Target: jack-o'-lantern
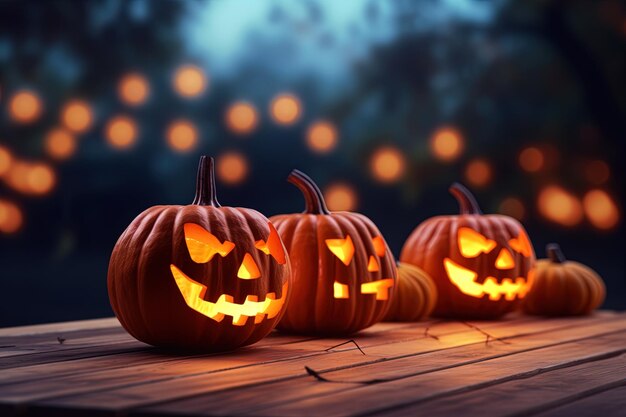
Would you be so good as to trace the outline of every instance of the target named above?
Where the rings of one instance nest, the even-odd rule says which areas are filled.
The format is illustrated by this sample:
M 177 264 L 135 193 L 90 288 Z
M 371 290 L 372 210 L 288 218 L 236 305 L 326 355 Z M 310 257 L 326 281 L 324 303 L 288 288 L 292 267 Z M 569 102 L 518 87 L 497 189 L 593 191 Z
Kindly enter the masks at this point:
M 272 223 L 259 212 L 246 208 L 221 207 L 216 198 L 213 159 L 202 156 L 199 165 L 195 199 L 190 206 L 153 206 L 136 217 L 119 239 L 111 256 L 108 275 L 108 290 L 112 308 L 125 329 L 137 339 L 155 346 L 194 350 L 211 351 L 227 350 L 253 343 L 268 334 L 275 326 L 284 312 L 290 288 L 290 264 L 284 245 Z
M 306 208 L 303 213 L 278 215 L 270 218 L 281 236 L 290 255 L 293 269 L 293 282 L 292 297 L 285 314 L 277 327 L 281 330 L 306 334 L 326 334 L 343 335 L 352 333 L 372 325 L 381 320 L 386 312 L 396 277 L 395 260 L 382 235 L 373 222 L 362 214 L 350 212 L 331 212 L 327 209 L 321 191 L 310 178 L 298 170 L 294 170 L 288 177 L 288 181 L 297 186 L 305 196 Z
M 474 197 L 464 186 L 454 183 L 449 190 L 458 200 L 461 213 L 456 216 L 439 216 L 426 220 L 416 228 L 406 241 L 401 252 L 400 261 L 418 266 L 432 277 L 437 287 L 438 299 L 433 315 L 444 317 L 469 318 L 497 318 L 513 310 L 531 288 L 535 258 L 534 250 L 523 226 L 516 220 L 505 215 L 483 215 Z
M 604 300 L 606 292 L 604 282 L 596 272 L 587 266 L 577 262 L 567 260 L 558 244 L 553 243 L 546 246 L 548 259 L 538 259 L 535 270 L 535 280 L 532 288 L 528 295 L 523 301 L 523 310 L 529 314 L 552 316 L 568 316 L 589 314 L 601 305 Z

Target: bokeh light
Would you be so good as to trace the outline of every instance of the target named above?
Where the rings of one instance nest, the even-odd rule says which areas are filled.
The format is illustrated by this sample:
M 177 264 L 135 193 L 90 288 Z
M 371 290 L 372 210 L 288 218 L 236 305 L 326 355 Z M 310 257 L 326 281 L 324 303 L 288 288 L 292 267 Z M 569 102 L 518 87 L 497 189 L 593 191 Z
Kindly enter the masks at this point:
M 77 145 L 75 137 L 65 130 L 60 128 L 54 128 L 49 131 L 45 138 L 44 147 L 48 155 L 58 160 L 64 160 L 69 158 L 75 153 Z
M 127 116 L 121 115 L 112 118 L 108 121 L 105 127 L 105 136 L 108 143 L 113 147 L 119 149 L 126 149 L 134 145 L 138 136 L 138 129 L 134 120 Z
M 66 128 L 75 133 L 82 133 L 88 130 L 91 126 L 93 122 L 93 115 L 91 107 L 85 101 L 79 100 L 73 100 L 66 104 L 63 109 L 61 115 L 61 119 Z
M 600 185 L 605 183 L 609 180 L 610 176 L 610 168 L 608 164 L 604 161 L 600 160 L 593 160 L 586 164 L 584 171 L 584 176 L 588 182 L 594 185 Z
M 339 182 L 327 186 L 324 191 L 324 197 L 328 208 L 332 211 L 354 211 L 358 205 L 358 199 L 356 191 L 351 185 Z
M 338 137 L 338 133 L 334 124 L 328 121 L 320 120 L 311 124 L 308 129 L 306 135 L 306 139 L 308 147 L 315 152 L 320 153 L 327 153 L 334 149 L 337 145 Z
M 52 168 L 45 164 L 41 163 L 36 163 L 31 166 L 27 175 L 27 185 L 31 193 L 39 195 L 47 194 L 54 187 L 56 180 L 56 176 Z
M 207 77 L 202 69 L 194 65 L 183 65 L 176 70 L 174 74 L 173 81 L 174 88 L 177 93 L 183 97 L 188 98 L 193 98 L 199 96 L 205 91 L 208 82 Z
M 288 93 L 283 93 L 275 96 L 270 105 L 270 115 L 277 124 L 286 125 L 294 124 L 300 117 L 302 113 L 300 100 L 295 95 Z
M 22 212 L 18 206 L 12 202 L 4 199 L 0 199 L 0 232 L 5 234 L 9 234 L 14 233 L 19 230 L 22 225 L 23 221 L 23 216 Z
M 378 181 L 384 183 L 392 183 L 397 181 L 404 175 L 406 162 L 403 154 L 398 149 L 389 146 L 385 146 L 375 151 L 370 160 L 370 167 L 373 177 Z
M 546 187 L 540 191 L 538 198 L 538 207 L 539 211 L 546 219 L 559 224 L 570 227 L 580 223 L 583 217 L 583 212 L 581 203 L 574 195 L 560 187 L 552 185 Z
M 178 120 L 171 123 L 167 129 L 166 136 L 169 147 L 178 152 L 187 152 L 192 150 L 196 147 L 198 140 L 198 131 L 194 124 L 186 120 Z
M 227 110 L 226 115 L 226 123 L 229 129 L 235 133 L 240 134 L 247 134 L 251 132 L 256 128 L 258 121 L 258 115 L 255 107 L 250 103 L 242 101 L 234 102 Z
M 226 184 L 233 185 L 239 184 L 245 180 L 249 171 L 247 159 L 240 152 L 231 151 L 219 155 L 216 160 L 216 173 L 219 179 Z
M 465 177 L 468 183 L 474 186 L 479 188 L 484 187 L 490 183 L 493 176 L 491 164 L 487 160 L 483 159 L 474 159 L 468 163 L 465 169 Z
M 460 132 L 456 129 L 451 127 L 443 127 L 434 132 L 431 138 L 430 145 L 431 152 L 435 158 L 445 162 L 450 162 L 455 160 L 462 154 L 464 147 L 464 142 Z
M 586 193 L 583 199 L 583 206 L 585 214 L 589 220 L 596 228 L 604 230 L 611 229 L 616 226 L 620 219 L 619 211 L 616 204 L 609 194 L 602 190 L 595 189 Z
M 503 199 L 499 206 L 499 213 L 510 216 L 519 220 L 524 220 L 526 213 L 525 205 L 519 198 L 515 197 L 508 197 Z
M 118 94 L 121 101 L 131 106 L 138 106 L 145 103 L 150 93 L 150 86 L 148 80 L 142 75 L 138 73 L 130 73 L 121 78 L 118 87 Z
M 22 90 L 17 92 L 10 98 L 9 105 L 9 112 L 12 119 L 19 123 L 31 123 L 38 119 L 42 112 L 42 103 L 40 98 L 34 91 Z
M 545 164 L 545 158 L 544 154 L 540 148 L 534 147 L 527 147 L 520 152 L 518 160 L 520 166 L 524 171 L 531 172 L 537 172 L 543 169 Z
M 9 149 L 3 146 L 0 146 L 0 177 L 1 177 L 7 173 L 8 173 L 11 168 L 12 163 L 13 161 L 13 157 Z

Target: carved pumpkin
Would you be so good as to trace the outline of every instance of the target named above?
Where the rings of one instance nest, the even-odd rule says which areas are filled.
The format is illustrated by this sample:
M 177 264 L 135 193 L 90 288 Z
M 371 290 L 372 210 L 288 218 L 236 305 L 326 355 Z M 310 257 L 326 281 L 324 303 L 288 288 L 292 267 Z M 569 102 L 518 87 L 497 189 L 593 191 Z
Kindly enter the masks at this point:
M 386 321 L 418 321 L 428 317 L 433 310 L 435 306 L 437 298 L 437 289 L 433 281 L 427 273 L 415 266 L 404 263 L 398 263 L 397 269 L 398 273 L 396 282 L 396 286 L 390 307 L 384 319 Z
M 511 217 L 500 215 L 483 215 L 471 192 L 457 182 L 449 189 L 460 204 L 460 216 L 439 216 L 426 220 L 414 230 L 405 243 L 399 261 L 412 264 L 422 269 L 432 277 L 438 289 L 438 300 L 433 314 L 442 317 L 471 318 L 497 318 L 513 310 L 530 289 L 535 259 L 533 247 L 522 225 Z
M 371 220 L 361 214 L 350 212 L 328 212 L 321 191 L 311 179 L 300 171 L 294 170 L 287 179 L 301 190 L 306 200 L 306 208 L 303 213 L 272 216 L 271 220 L 281 235 L 292 261 L 293 271 L 293 283 L 292 298 L 278 328 L 286 331 L 309 334 L 349 334 L 370 326 L 381 320 L 387 310 L 396 277 L 396 270 L 394 258 L 381 233 Z
M 276 230 L 267 218 L 255 210 L 244 208 L 221 207 L 216 198 L 213 159 L 202 156 L 199 165 L 195 199 L 190 206 L 153 206 L 136 217 L 119 239 L 111 256 L 108 275 L 108 290 L 112 308 L 125 329 L 137 339 L 155 346 L 208 351 L 226 350 L 254 343 L 269 333 L 282 316 L 290 287 L 290 265 L 284 246 Z
M 597 273 L 588 267 L 577 262 L 566 260 L 558 244 L 549 244 L 546 248 L 548 259 L 537 260 L 535 271 L 535 280 L 532 288 L 523 303 L 523 310 L 529 314 L 553 316 L 583 315 L 588 314 L 601 305 L 605 297 L 605 287 L 603 281 Z

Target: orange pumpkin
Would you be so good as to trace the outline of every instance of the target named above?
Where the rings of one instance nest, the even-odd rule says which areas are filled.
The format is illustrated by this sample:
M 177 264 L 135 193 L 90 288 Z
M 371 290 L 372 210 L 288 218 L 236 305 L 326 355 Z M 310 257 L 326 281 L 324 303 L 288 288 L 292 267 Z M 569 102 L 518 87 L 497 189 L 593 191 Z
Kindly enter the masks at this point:
M 284 246 L 275 228 L 265 216 L 253 209 L 221 207 L 216 198 L 212 158 L 202 157 L 199 165 L 195 199 L 190 206 L 157 206 L 149 208 L 138 216 L 120 237 L 111 256 L 108 275 L 108 288 L 111 306 L 124 328 L 137 339 L 154 346 L 207 351 L 228 350 L 253 343 L 268 334 L 282 317 L 290 288 L 290 265 Z
M 392 298 L 390 307 L 384 319 L 386 321 L 419 321 L 429 316 L 434 308 L 437 300 L 437 289 L 433 281 L 428 274 L 419 268 L 409 264 L 399 262 L 397 267 L 398 273 L 396 283 L 396 289 Z
M 328 212 L 321 191 L 311 179 L 300 171 L 294 170 L 287 179 L 301 190 L 306 200 L 306 208 L 303 213 L 279 215 L 271 217 L 289 252 L 293 267 L 293 287 L 292 298 L 278 328 L 285 331 L 309 334 L 326 334 L 343 335 L 352 333 L 372 325 L 382 319 L 388 307 L 396 276 L 396 270 L 394 258 L 382 235 L 373 222 L 362 214 L 350 212 Z
M 603 281 L 597 273 L 585 265 L 572 261 L 567 261 L 559 245 L 553 243 L 546 246 L 548 259 L 538 260 L 535 270 L 535 280 L 532 288 L 523 303 L 523 310 L 529 314 L 552 316 L 560 316 L 583 315 L 588 314 L 601 305 L 605 297 L 605 287 Z
M 466 318 L 497 318 L 513 310 L 530 289 L 535 259 L 533 247 L 522 225 L 511 217 L 500 215 L 483 215 L 473 195 L 462 184 L 454 183 L 449 190 L 459 202 L 461 214 L 454 216 L 440 216 L 429 219 L 420 224 L 407 239 L 401 252 L 400 261 L 414 265 L 422 269 L 432 277 L 437 287 L 438 299 L 433 315 L 443 317 Z

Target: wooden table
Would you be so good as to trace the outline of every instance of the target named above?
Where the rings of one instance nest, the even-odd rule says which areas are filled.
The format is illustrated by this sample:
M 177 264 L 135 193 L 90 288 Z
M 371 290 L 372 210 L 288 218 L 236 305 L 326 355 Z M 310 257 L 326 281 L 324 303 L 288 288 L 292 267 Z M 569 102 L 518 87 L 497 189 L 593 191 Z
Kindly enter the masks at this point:
M 626 313 L 600 312 L 590 317 L 545 319 L 519 315 L 492 322 L 435 321 L 412 323 L 381 323 L 354 336 L 355 344 L 344 339 L 303 338 L 275 333 L 253 346 L 224 354 L 179 356 L 146 346 L 127 335 L 115 318 L 0 329 L 0 415 L 89 415 L 227 415 L 296 416 L 309 415 L 332 416 L 354 415 L 501 416 L 626 416 Z

